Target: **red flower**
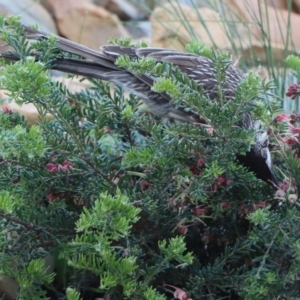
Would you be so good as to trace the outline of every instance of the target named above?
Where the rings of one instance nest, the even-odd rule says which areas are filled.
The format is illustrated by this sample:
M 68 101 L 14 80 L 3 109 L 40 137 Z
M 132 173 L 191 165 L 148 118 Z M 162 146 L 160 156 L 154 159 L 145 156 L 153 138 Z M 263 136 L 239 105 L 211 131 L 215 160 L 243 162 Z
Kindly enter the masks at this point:
M 203 158 L 199 158 L 197 162 L 198 167 L 199 166 L 203 166 L 205 163 L 205 159 Z
M 292 84 L 288 89 L 286 93 L 287 98 L 288 97 L 291 97 L 291 99 L 294 99 L 299 95 L 300 91 L 300 85 L 298 84 Z
M 62 164 L 63 165 L 58 165 L 58 169 L 63 171 L 64 172 L 69 172 L 69 170 L 73 168 L 73 163 L 69 161 L 65 160 Z
M 300 132 L 300 128 L 298 127 L 296 127 L 292 125 L 291 126 L 290 124 L 289 129 L 293 134 L 299 134 Z
M 295 188 L 292 184 L 289 178 L 285 178 L 282 182 L 279 182 L 278 187 L 279 187 L 278 191 L 282 190 L 284 192 L 288 192 L 286 191 L 292 192 L 294 193 L 296 189 Z
M 2 112 L 5 114 L 9 114 L 10 112 L 9 108 L 5 106 L 2 107 Z
M 223 176 L 219 176 L 216 180 L 213 185 L 215 192 L 218 188 L 218 187 L 222 185 L 223 186 L 229 185 L 233 182 L 232 181 L 231 179 L 227 179 L 227 178 Z
M 282 113 L 275 117 L 275 121 L 278 122 L 285 122 L 290 120 L 290 116 L 285 114 L 286 113 Z
M 65 172 L 69 172 L 69 170 L 73 168 L 73 163 L 69 161 L 65 160 L 62 164 L 56 164 L 50 163 L 46 164 L 46 169 L 51 172 L 61 172 L 59 171 Z
M 164 286 L 167 286 L 175 289 L 174 293 L 173 294 L 174 298 L 180 300 L 193 300 L 193 299 L 188 297 L 186 292 L 183 290 L 175 286 L 167 284 L 164 284 Z
M 296 122 L 297 122 L 298 116 L 297 115 L 292 113 L 290 116 L 290 123 L 293 124 Z
M 59 171 L 58 170 L 58 165 L 57 164 L 49 163 L 47 164 L 46 165 L 46 169 L 51 172 Z
M 281 140 L 286 144 L 291 146 L 296 144 L 297 142 L 298 144 L 298 138 L 296 137 L 283 137 Z

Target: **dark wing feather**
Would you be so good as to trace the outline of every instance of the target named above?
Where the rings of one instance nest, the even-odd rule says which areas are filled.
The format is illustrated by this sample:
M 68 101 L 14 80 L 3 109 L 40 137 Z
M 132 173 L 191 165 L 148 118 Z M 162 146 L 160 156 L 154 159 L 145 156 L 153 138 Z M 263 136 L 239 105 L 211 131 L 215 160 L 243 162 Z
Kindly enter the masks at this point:
M 182 109 L 175 108 L 171 98 L 165 93 L 160 94 L 152 91 L 151 88 L 155 79 L 147 75 L 136 75 L 124 69 L 117 67 L 114 63 L 119 56 L 123 55 L 127 55 L 133 59 L 146 56 L 154 58 L 158 61 L 165 61 L 179 67 L 181 71 L 200 85 L 202 85 L 206 95 L 213 99 L 217 98 L 215 71 L 213 63 L 210 59 L 192 54 L 158 48 L 140 48 L 126 47 L 111 45 L 101 47 L 101 53 L 79 44 L 57 36 L 57 43 L 59 48 L 64 51 L 80 56 L 86 60 L 66 59 L 58 59 L 52 63 L 54 69 L 79 75 L 88 76 L 110 81 L 122 86 L 143 99 L 149 109 L 154 115 L 175 119 L 186 122 L 205 122 L 201 117 L 191 112 L 187 112 Z M 230 98 L 234 97 L 235 89 L 243 75 L 243 74 L 231 66 L 227 70 L 226 77 L 226 81 L 224 85 L 224 93 L 225 97 Z M 43 39 L 49 36 L 47 33 L 24 26 L 25 33 L 28 39 Z
M 165 48 L 156 48 L 148 47 L 146 48 L 138 48 L 136 51 L 137 55 L 140 57 L 147 57 L 156 59 L 158 61 L 162 61 L 164 57 L 171 55 L 183 55 L 193 57 L 200 57 L 194 54 L 181 52 L 182 51 L 163 49 Z
M 98 63 L 103 66 L 116 70 L 120 69 L 114 64 L 113 60 L 108 57 L 102 53 L 94 50 L 82 45 L 72 41 L 65 39 L 61 37 L 57 37 L 57 44 L 60 49 L 69 53 L 78 55 L 86 59 L 88 59 Z M 39 31 L 27 26 L 24 26 L 24 31 L 28 39 L 37 40 L 49 38 L 49 34 L 42 31 Z
M 53 64 L 54 69 L 79 75 L 88 76 L 113 82 L 118 85 L 122 86 L 142 99 L 153 114 L 162 117 L 170 118 L 185 122 L 202 122 L 201 118 L 191 112 L 186 112 L 182 109 L 176 109 L 170 97 L 166 93 L 159 94 L 152 91 L 151 89 L 154 79 L 146 75 L 136 75 L 118 67 L 114 63 L 117 58 L 122 55 L 127 55 L 132 58 L 138 58 L 137 52 L 138 48 L 109 45 L 101 47 L 102 52 L 98 52 L 84 46 L 63 38 L 58 37 L 57 40 L 58 47 L 64 51 L 75 54 L 93 62 L 68 59 L 57 59 Z M 28 39 L 38 39 L 47 38 L 48 34 L 25 26 L 25 32 Z
M 194 122 L 205 123 L 201 117 L 190 112 L 187 112 L 182 109 L 177 109 L 168 95 L 164 93 L 160 94 L 152 91 L 151 88 L 155 79 L 150 76 L 144 75 L 136 75 L 127 70 L 117 67 L 114 63 L 120 55 L 127 55 L 133 59 L 137 59 L 140 57 L 150 57 L 155 59 L 159 62 L 165 61 L 176 66 L 190 78 L 203 87 L 203 89 L 208 97 L 213 100 L 218 100 L 216 70 L 212 61 L 207 58 L 181 52 L 158 48 L 142 48 L 138 49 L 130 47 L 110 46 L 105 46 L 101 47 L 101 52 L 96 51 L 84 46 L 57 36 L 57 41 L 58 47 L 62 50 L 82 57 L 85 60 L 73 59 L 66 59 L 58 58 L 53 63 L 52 68 L 66 72 L 110 81 L 123 86 L 143 99 L 152 113 L 158 116 L 170 118 L 185 122 Z M 245 156 L 238 157 L 242 163 L 251 170 L 260 178 L 270 183 L 270 180 L 275 182 L 270 163 L 266 164 L 266 157 L 261 152 L 261 146 L 260 139 L 257 137 L 257 142 Z M 226 70 L 226 77 L 223 86 L 223 95 L 228 100 L 234 98 L 236 89 L 245 75 L 233 66 L 229 65 Z M 246 129 L 253 128 L 257 129 L 260 122 L 252 120 L 250 112 L 243 115 L 243 119 L 236 125 Z M 48 34 L 25 26 L 24 29 L 28 39 L 33 39 L 37 40 L 47 38 Z M 5 53 L 0 56 L 14 61 L 19 59 L 16 56 Z M 269 154 L 268 149 L 265 149 L 265 153 Z M 265 170 L 261 170 L 262 165 Z

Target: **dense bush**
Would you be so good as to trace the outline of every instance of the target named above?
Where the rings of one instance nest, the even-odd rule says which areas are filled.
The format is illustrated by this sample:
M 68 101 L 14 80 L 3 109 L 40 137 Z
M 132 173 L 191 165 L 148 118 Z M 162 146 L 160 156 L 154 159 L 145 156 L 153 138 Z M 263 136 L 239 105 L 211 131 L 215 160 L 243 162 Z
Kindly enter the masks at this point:
M 0 274 L 13 276 L 20 286 L 18 299 L 128 299 L 294 299 L 300 296 L 299 284 L 300 258 L 298 196 L 297 192 L 300 176 L 298 158 L 299 145 L 297 123 L 298 116 L 278 115 L 281 104 L 271 92 L 272 85 L 263 81 L 251 71 L 238 89 L 235 100 L 225 103 L 209 101 L 195 84 L 177 70 L 170 71 L 168 65 L 156 69 L 160 78 L 154 89 L 165 91 L 210 121 L 210 128 L 187 124 L 171 123 L 163 124 L 159 118 L 140 113 L 137 98 L 133 96 L 125 97 L 119 87 L 112 94 L 108 84 L 97 80 L 91 80 L 91 88 L 74 94 L 67 87 L 51 79 L 48 71 L 54 58 L 65 54 L 57 50 L 55 37 L 30 44 L 22 35 L 22 28 L 15 17 L 1 21 L 2 38 L 15 48 L 20 60 L 12 64 L 6 62 L 1 69 L 0 87 L 8 90 L 10 98 L 20 103 L 34 103 L 40 114 L 39 126 L 29 126 L 23 118 L 3 107 L 0 116 L 1 129 L 0 134 L 0 205 L 1 243 Z M 255 138 L 255 130 L 244 130 L 234 126 L 244 112 L 251 112 L 269 128 L 277 176 L 282 183 L 276 192 L 268 185 L 257 178 L 237 162 L 236 155 L 246 152 Z M 227 53 L 218 53 L 200 44 L 190 43 L 188 50 L 210 56 L 216 63 L 221 87 L 228 61 Z M 43 260 L 45 253 L 50 253 L 55 259 L 55 273 L 47 274 Z M 288 63 L 300 74 L 300 65 L 298 57 L 290 57 Z M 147 72 L 147 62 L 134 67 Z M 297 86 L 293 87 L 291 96 L 297 96 Z M 32 52 L 39 55 L 41 62 L 36 62 Z M 49 120 L 45 114 L 50 113 L 55 117 Z

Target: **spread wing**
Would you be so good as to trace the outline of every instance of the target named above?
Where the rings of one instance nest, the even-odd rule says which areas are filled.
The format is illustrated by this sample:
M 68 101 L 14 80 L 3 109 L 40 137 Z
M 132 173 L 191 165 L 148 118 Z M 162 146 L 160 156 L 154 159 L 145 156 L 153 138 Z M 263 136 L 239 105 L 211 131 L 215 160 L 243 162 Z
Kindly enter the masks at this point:
M 57 36 L 57 46 L 62 50 L 82 57 L 82 59 L 74 59 L 58 58 L 53 63 L 52 68 L 61 71 L 94 78 L 110 81 L 125 88 L 142 99 L 154 115 L 174 119 L 185 122 L 205 122 L 201 117 L 193 113 L 180 108 L 176 108 L 170 97 L 165 93 L 155 93 L 151 88 L 155 79 L 146 74 L 142 75 L 136 75 L 122 68 L 117 67 L 114 63 L 119 56 L 126 55 L 133 59 L 137 59 L 141 57 L 150 57 L 155 59 L 159 62 L 166 62 L 175 65 L 190 78 L 194 80 L 197 84 L 202 85 L 206 96 L 213 100 L 218 97 L 216 71 L 213 63 L 210 59 L 192 54 L 158 48 L 139 48 L 115 46 L 111 45 L 101 47 L 101 51 L 96 51 L 82 45 Z M 236 88 L 241 80 L 245 76 L 242 72 L 230 65 L 226 71 L 226 79 L 223 86 L 223 94 L 225 98 L 230 99 L 234 97 Z M 48 34 L 25 26 L 24 31 L 28 39 L 38 40 L 48 38 Z M 11 55 L 5 54 L 1 54 L 2 57 L 12 59 Z
M 133 59 L 138 59 L 142 57 L 151 57 L 155 59 L 159 62 L 166 62 L 176 66 L 190 78 L 194 80 L 198 85 L 201 85 L 206 96 L 212 100 L 218 100 L 218 84 L 217 73 L 213 61 L 207 58 L 182 52 L 156 48 L 138 48 L 115 46 L 103 46 L 99 52 L 63 38 L 57 37 L 57 45 L 62 50 L 81 57 L 80 59 L 58 58 L 53 61 L 52 68 L 61 71 L 94 78 L 110 81 L 122 86 L 142 99 L 153 114 L 161 117 L 174 119 L 184 122 L 195 122 L 205 124 L 205 120 L 198 115 L 180 108 L 176 108 L 170 97 L 165 93 L 155 93 L 151 88 L 156 79 L 146 74 L 142 75 L 136 75 L 125 69 L 115 65 L 116 59 L 121 55 L 127 55 Z M 265 154 L 261 152 L 261 140 L 258 136 L 256 143 L 247 154 L 248 155 L 239 157 L 240 161 L 260 178 L 268 182 L 276 182 L 271 170 L 270 156 L 268 149 L 264 149 Z M 226 72 L 222 87 L 223 95 L 227 100 L 234 99 L 236 89 L 240 81 L 246 76 L 233 66 L 229 65 L 226 70 Z M 245 113 L 237 125 L 245 129 L 254 128 L 258 128 L 260 122 L 252 119 L 250 113 Z M 36 40 L 48 38 L 48 34 L 33 29 L 29 27 L 23 27 L 27 38 Z M 14 61 L 19 59 L 16 55 L 4 53 L 0 56 Z

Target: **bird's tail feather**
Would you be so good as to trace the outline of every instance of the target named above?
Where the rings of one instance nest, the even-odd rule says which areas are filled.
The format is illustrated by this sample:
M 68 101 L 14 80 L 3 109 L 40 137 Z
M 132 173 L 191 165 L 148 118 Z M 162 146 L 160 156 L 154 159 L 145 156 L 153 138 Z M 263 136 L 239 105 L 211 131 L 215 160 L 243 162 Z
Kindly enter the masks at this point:
M 78 55 L 86 59 L 89 59 L 100 64 L 100 65 L 116 70 L 120 69 L 114 64 L 113 60 L 108 57 L 102 53 L 94 50 L 85 46 L 61 37 L 57 37 L 57 42 L 58 48 L 64 51 L 74 54 Z M 51 35 L 42 31 L 39 31 L 27 26 L 24 26 L 24 32 L 28 40 L 35 40 L 46 39 Z

